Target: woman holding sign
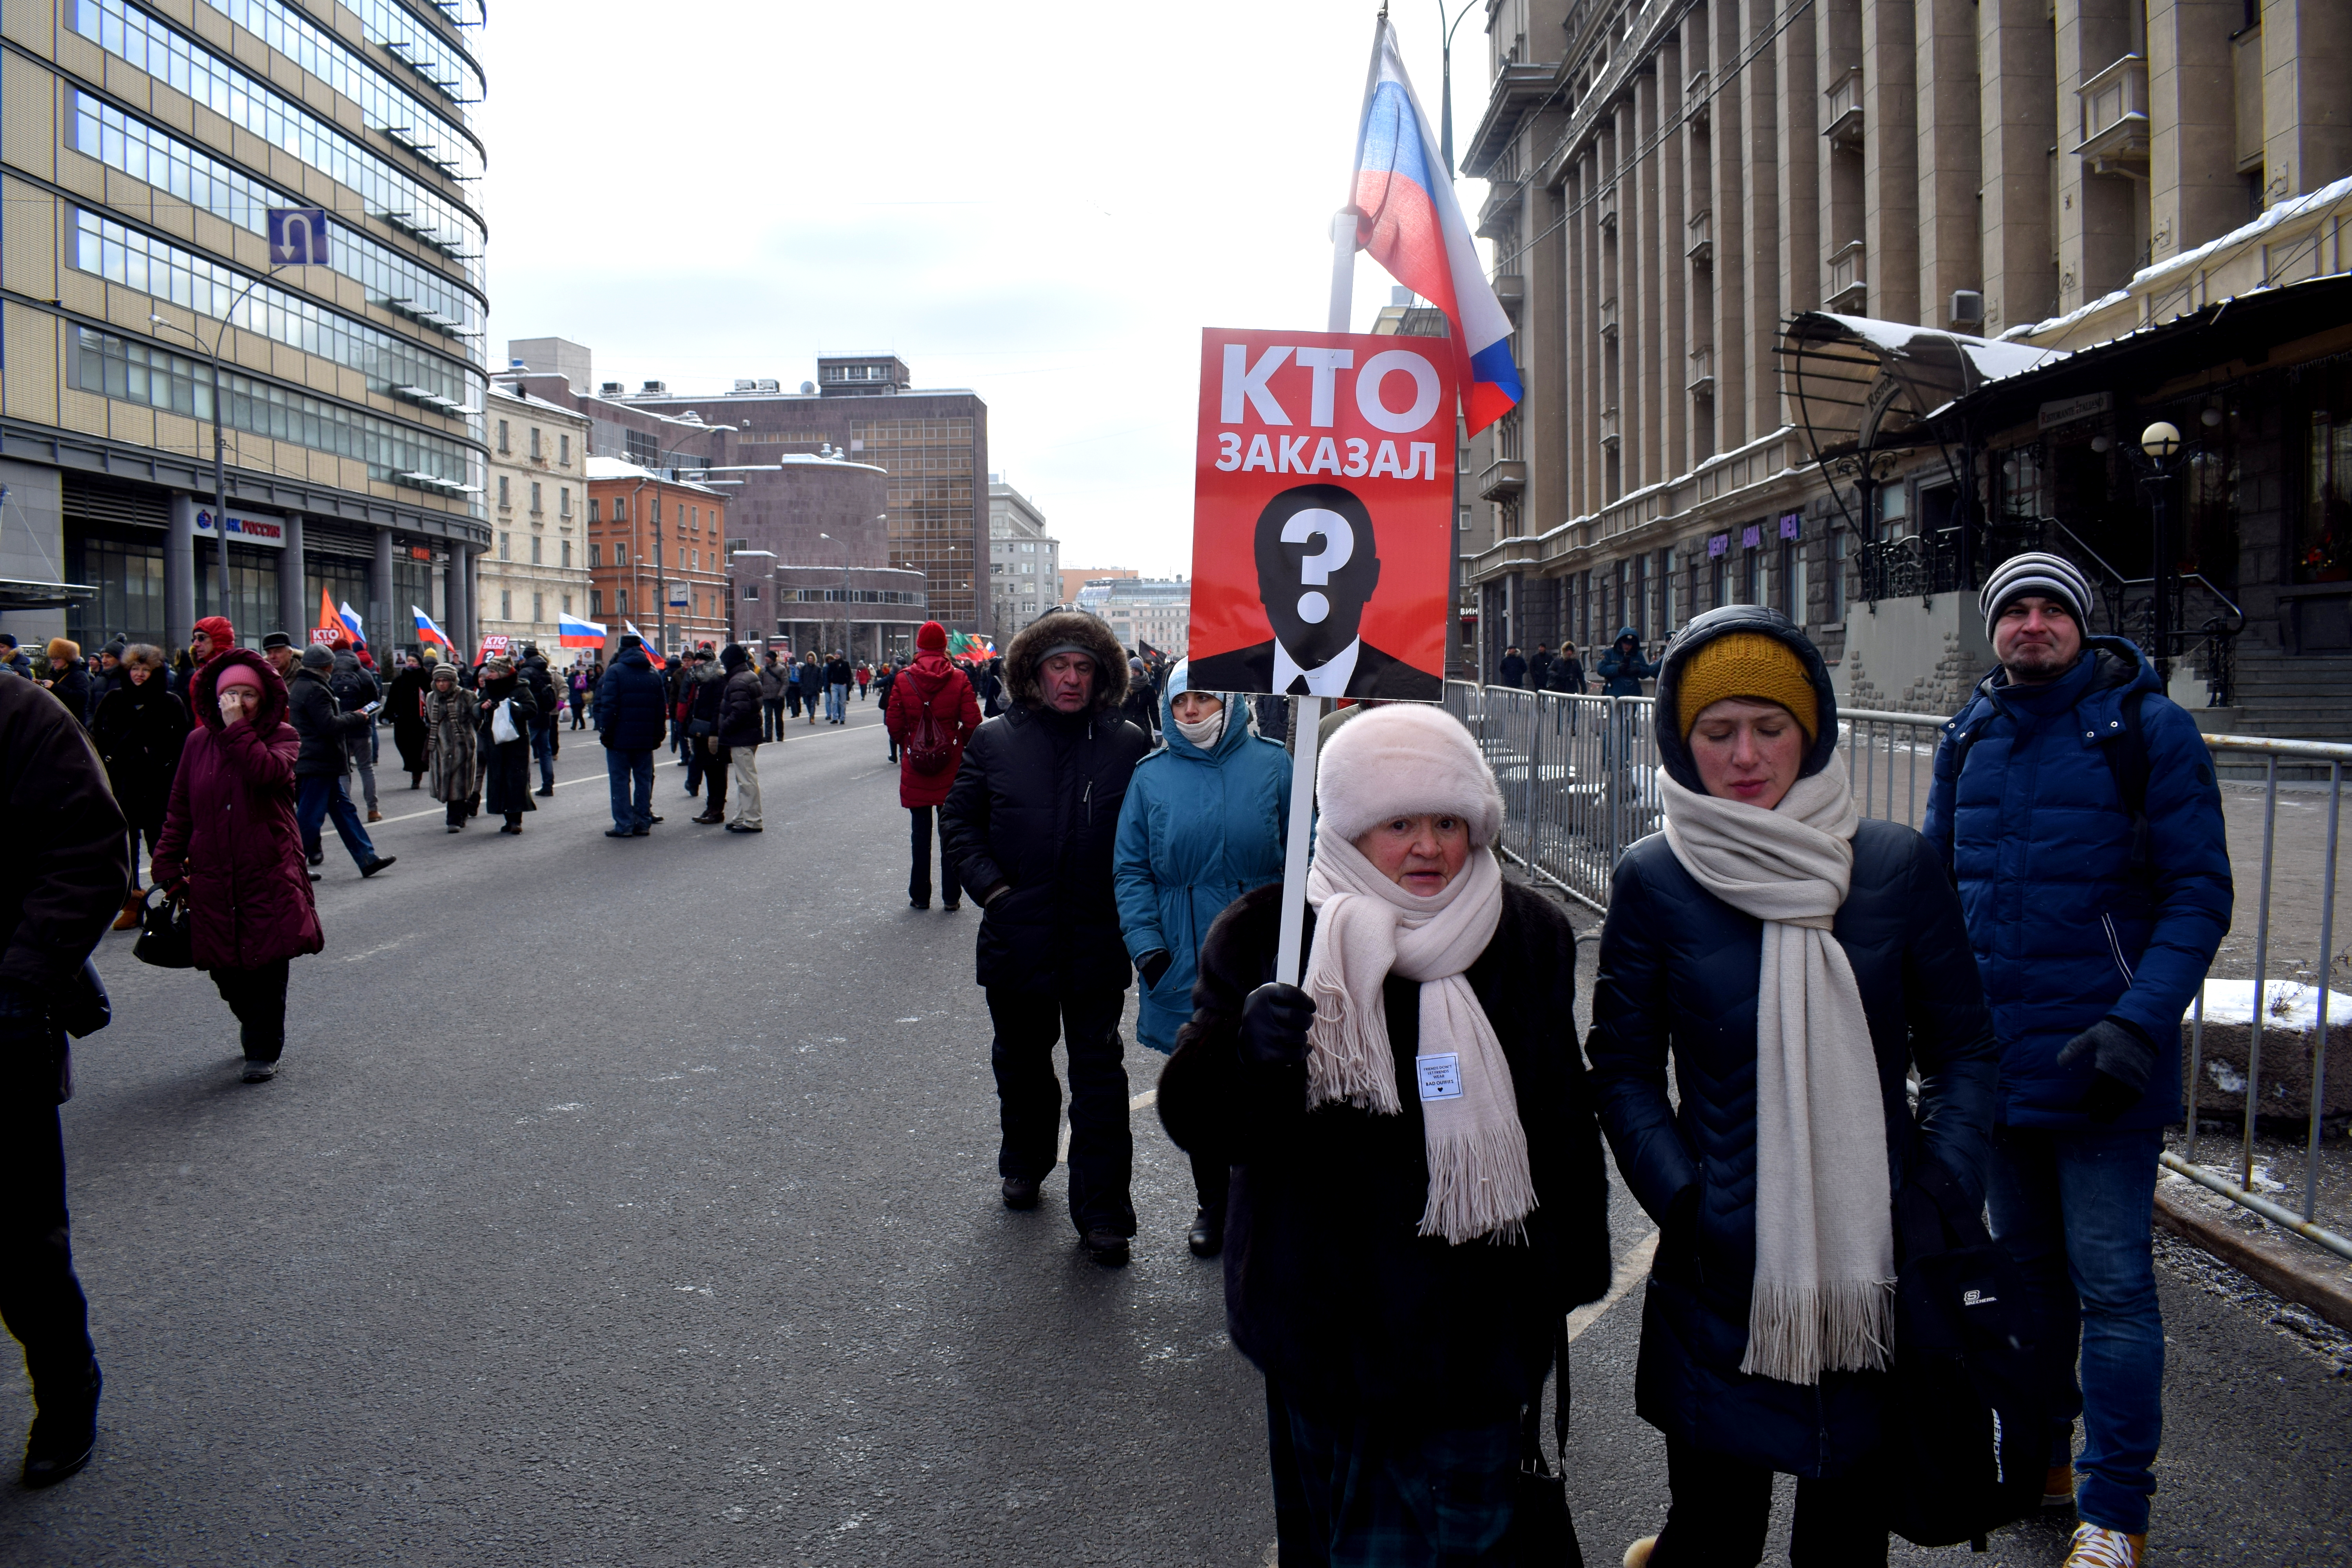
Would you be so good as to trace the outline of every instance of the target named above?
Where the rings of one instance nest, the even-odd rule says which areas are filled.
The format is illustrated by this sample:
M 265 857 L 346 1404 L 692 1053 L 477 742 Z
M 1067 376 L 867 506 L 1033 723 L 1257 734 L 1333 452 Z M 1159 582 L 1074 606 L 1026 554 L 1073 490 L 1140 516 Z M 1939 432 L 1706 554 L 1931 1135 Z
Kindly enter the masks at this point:
M 1225 1269 L 1228 1318 L 1236 1344 L 1265 1375 L 1279 1554 L 1285 1563 L 1413 1563 L 1532 1561 L 1533 1510 L 1519 1507 L 1526 1411 L 1540 1405 L 1567 1311 L 1604 1293 L 1610 1279 L 1605 1183 L 1593 1105 L 1572 1034 L 1575 941 L 1564 914 L 1543 896 L 1505 882 L 1492 847 L 1502 824 L 1500 792 L 1473 738 L 1440 709 L 1404 703 L 1370 711 L 1339 731 L 1321 757 L 1304 989 L 1274 982 L 1282 888 L 1265 886 L 1233 903 L 1206 933 L 1193 1011 L 1160 1081 L 1158 1107 L 1171 1137 L 1198 1158 L 1232 1166 Z
M 1231 695 L 1192 689 L 1189 660 L 1175 665 L 1159 705 L 1166 746 L 1139 762 L 1120 810 L 1113 872 L 1124 939 L 1143 984 L 1136 1033 L 1141 1044 L 1169 1053 L 1192 1011 L 1200 943 L 1217 917 L 1236 897 L 1282 879 L 1292 767 L 1284 749 L 1252 733 L 1246 707 Z M 1192 1160 L 1199 1208 L 1187 1242 L 1195 1257 L 1213 1257 L 1222 1249 L 1227 1213 L 1227 1171 L 1213 1156 Z
M 1802 633 L 1776 611 L 1729 605 L 1693 620 L 1667 650 L 1655 695 L 1665 830 L 1635 845 L 1615 868 L 1587 1046 L 1605 1128 L 1628 1188 L 1661 1226 L 1643 1309 L 1636 1409 L 1665 1436 L 1672 1504 L 1662 1535 L 1637 1542 L 1625 1561 L 1634 1568 L 1756 1563 L 1764 1546 L 1775 1471 L 1797 1475 L 1792 1562 L 1883 1565 L 1888 1532 L 1877 1464 L 1894 1312 L 1894 1198 L 1917 1161 L 1936 1160 L 1980 1204 L 1999 1062 L 1958 895 L 1935 853 L 1910 826 L 1859 818 L 1837 744 L 1837 711 L 1824 662 Z M 1915 1118 L 1905 1081 L 1915 1064 L 1920 1081 Z

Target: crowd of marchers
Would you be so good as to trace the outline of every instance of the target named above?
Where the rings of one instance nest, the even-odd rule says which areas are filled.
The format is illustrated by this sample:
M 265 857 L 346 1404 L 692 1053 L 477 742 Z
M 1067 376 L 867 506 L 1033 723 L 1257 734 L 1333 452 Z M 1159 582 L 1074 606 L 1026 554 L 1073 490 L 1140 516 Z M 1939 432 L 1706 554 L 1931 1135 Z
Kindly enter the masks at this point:
M 1603 1298 L 1613 1277 L 1603 1146 L 1655 1228 L 1642 1311 L 1636 1410 L 1664 1435 L 1669 1506 L 1661 1529 L 1624 1551 L 1628 1568 L 1759 1563 L 1778 1474 L 1796 1477 L 1792 1564 L 1884 1564 L 1892 1531 L 1929 1543 L 1968 1539 L 2035 1504 L 2075 1511 L 2069 1568 L 2136 1568 L 2146 1560 L 2163 1356 L 2148 1228 L 2162 1130 L 2181 1115 L 2177 1022 L 2228 925 L 2232 893 L 2217 784 L 2196 729 L 2131 643 L 2087 635 L 2090 587 L 2064 560 L 2030 553 L 2000 566 L 1979 597 L 1997 666 L 1944 731 L 1924 831 L 1858 815 L 1827 667 L 1801 631 L 1769 609 L 1733 605 L 1695 618 L 1650 666 L 1629 626 L 1610 679 L 1654 679 L 1663 825 L 1617 865 L 1591 994 L 1578 996 L 1577 935 L 1557 902 L 1505 875 L 1497 778 L 1471 732 L 1433 705 L 1362 702 L 1323 720 L 1297 984 L 1276 972 L 1293 763 L 1248 700 L 1130 656 L 1093 616 L 1049 613 L 986 665 L 961 668 L 932 623 L 901 669 L 698 650 L 658 669 L 635 639 L 570 686 L 574 727 L 590 704 L 609 759 L 615 837 L 647 833 L 652 754 L 669 745 L 717 820 L 733 772 L 739 828 L 759 830 L 758 746 L 869 689 L 880 703 L 910 829 L 909 906 L 979 904 L 975 969 L 992 1020 L 1002 1203 L 1027 1212 L 1066 1164 L 1067 1215 L 1086 1257 L 1122 1266 L 1137 1234 L 1122 1013 L 1139 976 L 1139 1040 L 1166 1054 L 1156 1106 L 1197 1187 L 1190 1251 L 1221 1258 L 1232 1340 L 1263 1375 L 1278 1553 L 1286 1564 L 1528 1563 L 1567 1560 L 1572 1530 L 1538 1421 L 1571 1310 Z M 342 795 L 304 760 L 356 742 L 331 652 L 211 652 L 184 684 L 193 726 L 159 709 L 152 650 L 125 650 L 137 674 L 80 714 L 35 681 L 0 679 L 0 789 L 27 832 L 0 850 L 0 1010 L 14 1190 L 0 1306 L 25 1349 L 38 1408 L 24 1475 L 47 1485 L 87 1462 L 100 1383 L 68 1249 L 58 1119 L 93 942 L 121 904 L 141 834 L 152 840 L 155 880 L 194 906 L 195 949 L 265 1063 L 281 1044 L 286 960 L 320 945 L 304 842 Z M 421 670 L 424 751 L 402 751 L 461 826 L 474 786 L 513 826 L 543 701 L 524 662 Z M 513 746 L 515 784 L 481 753 Z

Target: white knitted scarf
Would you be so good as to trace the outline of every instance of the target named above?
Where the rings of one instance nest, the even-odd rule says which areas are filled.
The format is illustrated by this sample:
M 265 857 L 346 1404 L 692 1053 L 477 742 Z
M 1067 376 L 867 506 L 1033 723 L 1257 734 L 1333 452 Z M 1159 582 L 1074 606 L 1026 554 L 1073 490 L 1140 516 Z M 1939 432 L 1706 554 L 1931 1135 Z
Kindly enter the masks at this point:
M 1464 973 L 1483 953 L 1497 929 L 1502 911 L 1502 878 L 1493 853 L 1476 848 L 1444 890 L 1426 898 L 1410 892 L 1377 869 L 1353 844 L 1328 830 L 1328 821 L 1319 827 L 1306 893 L 1318 922 L 1304 979 L 1317 1013 L 1309 1033 L 1308 1105 L 1344 1101 L 1385 1116 L 1402 1113 L 1382 986 L 1391 972 L 1420 984 L 1418 1060 L 1423 1083 L 1442 1097 L 1422 1099 L 1429 1195 L 1418 1231 L 1457 1244 L 1489 1235 L 1498 1241 L 1525 1241 L 1524 1219 L 1537 1206 L 1510 1068 L 1495 1033 Z
M 1666 837 L 1676 859 L 1703 888 L 1727 905 L 1764 922 L 1757 1007 L 1757 1125 L 1756 1267 L 1743 1372 L 1801 1384 L 1815 1384 L 1823 1370 L 1881 1369 L 1886 1365 L 1895 1271 L 1885 1115 L 1873 1044 L 1853 971 L 1831 928 L 1850 888 L 1857 816 L 1843 761 L 1834 756 L 1822 772 L 1796 783 L 1773 811 L 1694 792 L 1662 777 Z

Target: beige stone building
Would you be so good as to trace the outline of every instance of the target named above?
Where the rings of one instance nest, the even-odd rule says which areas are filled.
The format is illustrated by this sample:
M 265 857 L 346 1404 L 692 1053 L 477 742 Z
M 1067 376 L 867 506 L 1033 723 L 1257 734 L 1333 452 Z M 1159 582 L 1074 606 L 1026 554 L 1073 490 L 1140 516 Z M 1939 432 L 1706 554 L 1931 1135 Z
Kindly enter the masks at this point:
M 588 416 L 499 385 L 489 394 L 487 415 L 490 450 L 488 498 L 494 539 L 479 565 L 483 634 L 506 634 L 514 643 L 535 642 L 554 667 L 574 662 L 558 645 L 558 616 L 567 614 L 602 621 L 589 615 L 591 580 L 586 545 L 587 470 L 592 426 Z
M 467 39 L 483 16 L 479 1 L 373 0 L 346 8 L 265 0 L 13 0 L 0 10 L 0 200 L 5 200 L 5 370 L 0 372 L 0 626 L 25 640 L 65 631 L 88 643 L 120 635 L 179 647 L 199 616 L 227 614 L 248 646 L 271 628 L 300 632 L 316 623 L 321 594 L 361 613 L 379 649 L 413 641 L 412 605 L 468 637 L 474 562 L 491 540 L 484 508 L 484 223 L 473 205 L 485 155 L 470 118 L 484 85 Z M 216 436 L 227 506 L 215 503 Z M 322 212 L 323 229 L 281 215 Z
M 1513 316 L 1526 401 L 1473 444 L 1465 548 L 1486 668 L 1505 642 L 1601 645 L 1632 623 L 1654 647 L 1690 616 L 1727 601 L 1770 603 L 1802 621 L 1839 665 L 1841 685 L 1867 704 L 1944 707 L 1985 659 L 1972 595 L 1984 565 L 2021 547 L 2063 548 L 2084 560 L 2107 599 L 2107 623 L 2173 660 L 2176 693 L 2262 720 L 2266 690 L 2351 677 L 2352 590 L 2333 557 L 2352 458 L 2332 433 L 2351 415 L 2341 371 L 2346 175 L 2352 173 L 2352 6 L 2326 0 L 1491 0 L 1491 98 L 1464 145 L 1462 172 L 1492 182 L 1476 224 L 1495 246 L 1496 291 Z M 2189 468 L 2149 485 L 2130 460 L 2143 426 L 2162 416 L 2189 433 Z M 2261 302 L 2258 357 L 2233 352 Z

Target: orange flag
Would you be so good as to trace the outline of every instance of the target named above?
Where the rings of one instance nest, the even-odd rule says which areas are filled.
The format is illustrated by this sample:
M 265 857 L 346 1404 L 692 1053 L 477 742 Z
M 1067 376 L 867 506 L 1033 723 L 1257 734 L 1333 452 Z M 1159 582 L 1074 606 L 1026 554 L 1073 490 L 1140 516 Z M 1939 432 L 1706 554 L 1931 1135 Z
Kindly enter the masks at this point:
M 339 614 L 331 594 L 322 586 L 319 623 L 311 641 L 331 646 L 348 637 L 348 630 Z

